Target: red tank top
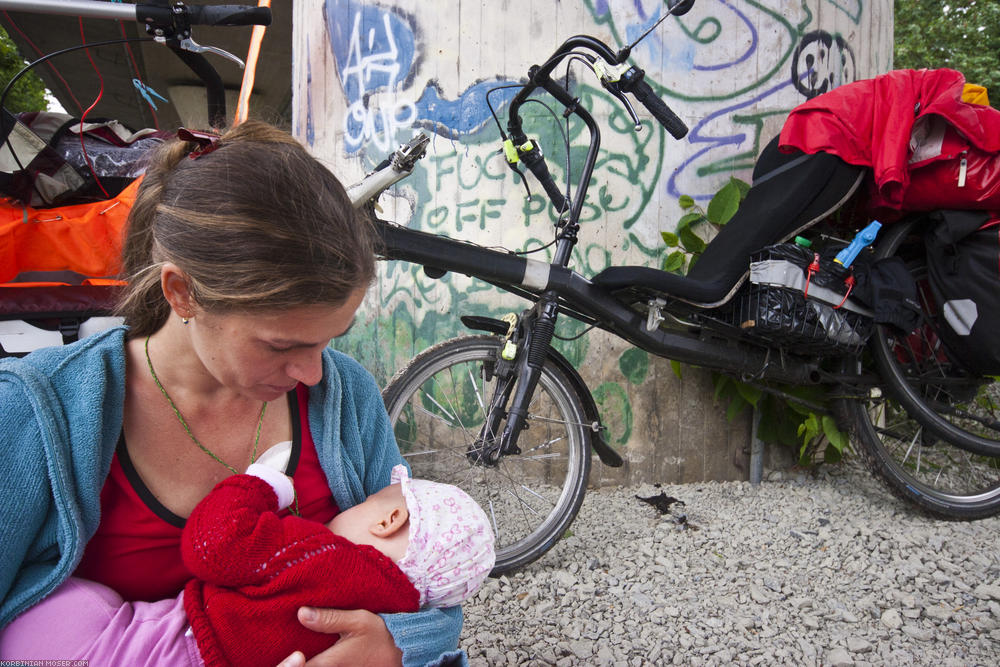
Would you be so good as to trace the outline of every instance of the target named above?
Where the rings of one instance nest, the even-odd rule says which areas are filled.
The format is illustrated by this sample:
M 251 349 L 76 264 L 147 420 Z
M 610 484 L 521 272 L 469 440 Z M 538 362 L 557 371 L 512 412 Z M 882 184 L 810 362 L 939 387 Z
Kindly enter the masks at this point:
M 153 601 L 176 596 L 191 577 L 181 559 L 180 540 L 185 520 L 164 507 L 151 493 L 139 477 L 132 464 L 122 436 L 112 461 L 110 473 L 101 491 L 101 521 L 96 534 L 87 544 L 84 557 L 74 575 L 108 585 L 128 601 Z M 307 412 L 308 388 L 300 384 L 288 397 L 292 419 L 293 441 L 291 456 L 286 472 L 293 478 L 301 516 L 324 523 L 328 522 L 339 512 L 319 462 L 308 424 Z

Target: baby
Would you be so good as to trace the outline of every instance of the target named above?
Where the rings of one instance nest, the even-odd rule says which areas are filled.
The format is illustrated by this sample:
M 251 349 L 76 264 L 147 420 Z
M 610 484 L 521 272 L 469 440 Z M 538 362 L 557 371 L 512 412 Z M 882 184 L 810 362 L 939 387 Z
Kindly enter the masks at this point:
M 295 504 L 295 493 L 290 479 L 273 467 L 256 462 L 243 474 L 227 478 L 199 503 L 185 524 L 181 545 L 184 561 L 194 577 L 175 602 L 125 603 L 111 590 L 93 582 L 70 578 L 54 594 L 15 620 L 0 639 L 0 658 L 26 659 L 45 656 L 23 653 L 41 639 L 67 606 L 89 611 L 88 617 L 116 621 L 114 627 L 99 632 L 101 646 L 114 647 L 116 633 L 156 630 L 148 662 L 154 655 L 197 656 L 206 665 L 276 665 L 295 650 L 304 652 L 307 659 L 333 645 L 338 636 L 308 631 L 296 618 L 301 606 L 367 610 L 377 613 L 413 612 L 422 607 L 456 606 L 477 591 L 495 563 L 493 532 L 483 509 L 455 486 L 411 479 L 402 465 L 393 468 L 391 484 L 363 502 L 340 513 L 327 525 L 293 516 L 278 517 L 277 511 Z M 92 643 L 93 629 L 86 630 L 88 644 L 77 657 L 119 656 Z M 182 628 L 171 637 L 166 628 Z M 73 647 L 60 647 L 64 658 Z

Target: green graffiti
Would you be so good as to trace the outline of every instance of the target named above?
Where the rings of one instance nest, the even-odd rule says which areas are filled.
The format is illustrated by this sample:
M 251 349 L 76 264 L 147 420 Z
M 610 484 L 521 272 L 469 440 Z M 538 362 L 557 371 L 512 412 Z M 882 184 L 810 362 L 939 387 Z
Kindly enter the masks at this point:
M 721 36 L 723 30 L 721 21 L 714 17 L 703 18 L 694 30 L 689 29 L 681 21 L 681 26 L 684 33 L 697 43 L 705 45 L 711 43 Z M 703 34 L 707 29 L 711 29 L 711 34 Z
M 623 388 L 616 382 L 604 382 L 593 391 L 593 395 L 599 407 L 602 420 L 615 444 L 622 445 L 626 444 L 631 436 L 633 425 L 633 417 L 631 405 Z
M 623 374 L 630 384 L 638 386 L 644 382 L 648 373 L 649 367 L 649 355 L 646 351 L 636 348 L 631 348 L 622 353 L 619 359 L 619 366 Z
M 862 0 L 825 0 L 829 3 L 833 5 L 849 17 L 856 25 L 860 23 L 860 18 L 863 12 L 863 4 Z M 853 5 L 853 13 L 851 10 L 850 5 Z
M 764 128 L 764 120 L 769 117 L 777 116 L 784 117 L 791 109 L 781 109 L 746 115 L 734 114 L 731 118 L 735 125 L 747 125 L 753 128 L 753 144 L 748 150 L 726 156 L 716 161 L 698 167 L 696 171 L 697 175 L 702 177 L 720 173 L 728 175 L 740 170 L 752 169 L 761 149 L 762 132 Z

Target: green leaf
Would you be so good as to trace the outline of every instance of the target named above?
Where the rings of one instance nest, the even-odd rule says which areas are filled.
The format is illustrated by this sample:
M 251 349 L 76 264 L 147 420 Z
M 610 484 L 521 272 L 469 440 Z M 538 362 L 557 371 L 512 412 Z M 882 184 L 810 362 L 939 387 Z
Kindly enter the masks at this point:
M 665 232 L 661 232 L 661 236 L 664 242 L 667 247 L 673 248 L 677 247 L 679 243 L 679 238 L 675 233 Z
M 730 402 L 727 408 L 726 415 L 727 420 L 731 422 L 748 406 L 747 402 L 740 396 L 736 394 Z
M 695 200 L 691 196 L 687 195 L 683 195 L 679 198 L 678 202 L 680 206 L 683 210 L 689 209 L 695 206 Z
M 823 432 L 831 444 L 837 451 L 842 453 L 849 444 L 849 440 L 848 436 L 838 429 L 835 420 L 831 417 L 827 416 L 823 416 L 822 421 Z
M 732 180 L 717 192 L 709 203 L 706 213 L 708 219 L 713 223 L 720 225 L 726 224 L 735 214 L 739 207 L 740 201 L 740 189 Z
M 742 398 L 747 401 L 750 405 L 756 407 L 762 395 L 762 391 L 761 390 L 741 382 L 736 383 L 736 388 Z
M 674 360 L 670 360 L 670 366 L 675 376 L 679 379 L 681 379 L 681 362 Z
M 679 231 L 679 235 L 682 246 L 689 252 L 697 254 L 703 252 L 707 246 L 706 243 L 689 228 L 685 228 Z
M 843 459 L 843 451 L 837 448 L 832 444 L 828 444 L 824 452 L 824 461 L 831 464 L 838 463 Z
M 687 229 L 693 224 L 701 221 L 705 219 L 705 216 L 701 213 L 696 212 L 692 213 L 689 213 L 681 217 L 677 224 L 676 230 L 678 234 Z
M 820 425 L 816 415 L 812 414 L 798 426 L 798 433 L 803 442 L 803 446 L 807 445 L 819 435 L 820 431 Z
M 663 270 L 667 272 L 676 273 L 683 268 L 685 256 L 684 252 L 678 250 L 670 254 L 664 259 Z
M 732 183 L 737 187 L 740 193 L 740 199 L 741 201 L 746 198 L 747 194 L 751 188 L 750 184 L 736 177 L 732 177 L 730 181 Z

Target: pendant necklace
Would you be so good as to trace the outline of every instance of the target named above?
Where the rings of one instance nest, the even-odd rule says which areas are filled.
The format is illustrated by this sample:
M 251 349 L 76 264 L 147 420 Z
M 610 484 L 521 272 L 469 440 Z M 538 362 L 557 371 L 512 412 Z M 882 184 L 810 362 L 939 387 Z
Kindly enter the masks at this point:
M 217 455 L 200 442 L 193 433 L 183 416 L 160 381 L 154 369 L 148 350 L 149 336 L 145 340 L 145 354 L 149 370 L 156 385 L 165 398 L 190 439 L 206 454 L 229 470 L 234 474 L 240 474 L 234 467 L 224 461 Z M 260 410 L 250 462 L 251 464 L 257 459 L 257 450 L 266 409 L 268 404 L 266 400 Z

